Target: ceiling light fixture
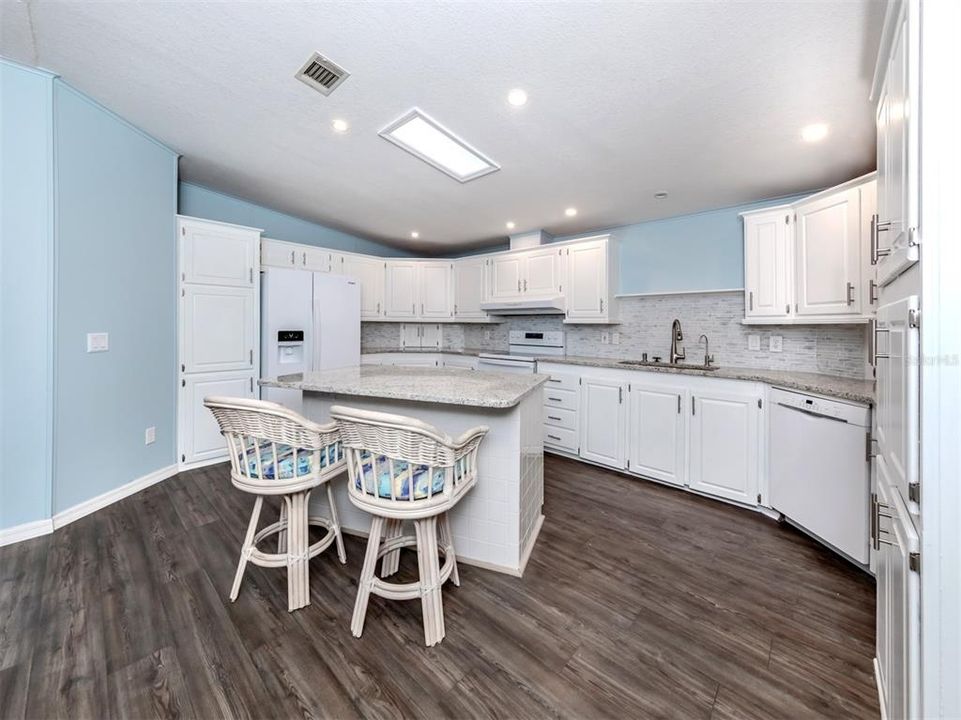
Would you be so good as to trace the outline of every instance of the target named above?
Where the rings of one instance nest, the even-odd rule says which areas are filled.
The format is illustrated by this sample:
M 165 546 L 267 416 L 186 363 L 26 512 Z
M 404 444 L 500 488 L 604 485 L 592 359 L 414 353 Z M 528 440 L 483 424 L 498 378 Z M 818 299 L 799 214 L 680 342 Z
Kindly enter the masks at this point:
M 462 183 L 475 179 L 500 169 L 499 165 L 475 149 L 416 107 L 380 131 L 380 136 Z
M 662 191 L 654 193 L 654 197 L 655 199 L 660 200 L 666 199 L 668 197 L 668 193 L 663 191 Z
M 414 239 L 418 239 L 419 237 L 419 232 L 417 231 L 412 231 L 410 234 L 411 238 Z
M 515 228 L 515 224 L 513 221 L 510 221 L 506 222 L 506 227 L 508 230 L 512 230 Z
M 572 217 L 576 216 L 578 212 L 576 208 L 572 207 L 567 207 L 564 212 L 567 217 Z
M 523 89 L 515 88 L 510 91 L 507 98 L 509 103 L 515 107 L 519 107 L 525 105 L 528 99 L 527 93 Z
M 341 119 L 334 119 L 332 122 L 332 127 L 334 131 L 341 134 L 346 132 L 349 128 L 349 124 L 345 120 Z
M 828 125 L 824 123 L 815 123 L 804 127 L 801 132 L 802 139 L 807 142 L 812 143 L 821 141 L 828 135 Z

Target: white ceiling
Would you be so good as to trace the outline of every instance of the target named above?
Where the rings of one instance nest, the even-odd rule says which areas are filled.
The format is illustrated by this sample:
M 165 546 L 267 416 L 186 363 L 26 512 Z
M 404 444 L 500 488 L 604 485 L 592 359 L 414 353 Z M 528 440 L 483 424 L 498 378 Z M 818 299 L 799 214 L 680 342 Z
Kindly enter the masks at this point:
M 826 186 L 874 169 L 873 111 L 868 96 L 884 6 L 877 0 L 760 2 L 326 2 L 322 3 L 38 2 L 0 4 L 0 53 L 48 69 L 182 153 L 181 178 L 393 245 L 439 252 L 504 241 L 508 218 L 521 230 L 539 228 L 566 234 L 697 211 Z M 462 185 L 377 136 L 379 129 L 416 105 L 502 165 L 501 171 Z M 320 51 L 352 74 L 329 98 L 293 78 L 312 51 Z M 812 122 L 828 122 L 831 135 L 817 146 L 801 142 L 800 128 Z M 506 94 L 513 86 L 526 89 L 531 99 L 523 109 L 507 105 Z M 329 129 L 333 117 L 349 120 L 350 132 L 340 136 Z M 562 211 L 573 204 L 580 212 L 571 220 Z M 652 199 L 660 189 L 671 193 L 666 201 Z

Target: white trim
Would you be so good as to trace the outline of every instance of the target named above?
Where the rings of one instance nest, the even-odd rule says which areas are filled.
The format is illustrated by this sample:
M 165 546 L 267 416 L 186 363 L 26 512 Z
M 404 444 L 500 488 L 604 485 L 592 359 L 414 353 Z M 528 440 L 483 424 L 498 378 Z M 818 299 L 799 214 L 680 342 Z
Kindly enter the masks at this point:
M 224 455 L 218 457 L 187 463 L 178 463 L 178 472 L 182 472 L 206 467 L 218 464 L 225 463 L 229 460 L 229 456 L 225 451 Z
M 92 513 L 177 474 L 178 470 L 177 465 L 170 465 L 140 477 L 128 483 L 93 498 L 84 501 L 74 506 L 54 515 L 51 521 L 54 530 L 58 529 Z
M 740 324 L 749 326 L 754 325 L 774 325 L 793 326 L 816 325 L 848 325 L 867 324 L 874 318 L 870 316 L 842 316 L 801 316 L 788 318 L 780 317 L 763 318 L 757 317 L 745 318 L 741 320 Z
M 522 577 L 531 554 L 535 546 L 545 519 L 545 517 L 542 512 L 538 517 L 535 527 L 528 542 L 527 546 L 522 553 L 519 566 L 519 577 Z
M 715 294 L 744 292 L 744 288 L 724 288 L 722 289 L 703 289 L 667 291 L 659 291 L 615 294 L 614 298 L 645 297 L 706 294 Z
M 178 220 L 190 222 L 195 222 L 203 224 L 211 224 L 224 227 L 256 232 L 263 234 L 263 229 L 229 222 L 214 220 L 193 216 L 178 214 L 175 216 Z M 289 241 L 280 241 L 284 243 Z M 317 247 L 315 246 L 307 246 L 310 247 Z
M 52 533 L 54 529 L 52 519 L 45 519 L 26 523 L 0 530 L 0 547 L 16 543 Z

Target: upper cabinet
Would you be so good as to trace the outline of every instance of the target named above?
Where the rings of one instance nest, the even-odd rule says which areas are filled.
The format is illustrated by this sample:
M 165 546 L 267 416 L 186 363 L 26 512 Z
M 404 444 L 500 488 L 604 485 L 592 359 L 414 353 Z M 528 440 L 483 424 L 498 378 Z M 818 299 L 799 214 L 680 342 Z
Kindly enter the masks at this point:
M 564 249 L 567 268 L 566 302 L 567 306 L 565 323 L 605 323 L 614 321 L 611 287 L 611 279 L 614 273 L 611 250 L 607 235 L 570 245 Z
M 388 260 L 386 270 L 385 293 L 385 318 L 391 318 L 412 319 L 417 317 L 418 294 L 417 289 L 417 262 L 408 261 Z
M 386 270 L 385 297 L 385 318 L 448 320 L 453 319 L 453 264 L 449 261 L 424 261 L 388 260 Z
M 545 246 L 532 250 L 516 251 L 494 256 L 489 258 L 490 278 L 490 300 L 509 300 L 556 295 L 561 294 L 561 257 L 565 248 L 550 246 Z
M 474 321 L 487 319 L 487 314 L 481 308 L 481 303 L 486 297 L 486 262 L 484 258 L 472 257 L 454 261 L 453 269 L 454 303 L 454 318 L 459 321 Z
M 320 272 L 331 272 L 333 262 L 333 252 L 325 248 L 304 245 L 272 239 L 264 238 L 261 242 L 261 265 L 265 267 L 281 267 L 294 268 Z
M 181 239 L 181 282 L 249 288 L 255 285 L 254 269 L 256 265 L 257 235 L 247 229 L 224 224 L 181 217 L 179 224 Z
M 367 256 L 350 254 L 341 254 L 333 257 L 333 268 L 336 273 L 355 278 L 361 286 L 361 320 L 379 320 L 384 318 L 384 303 L 386 263 L 382 259 Z
M 873 274 L 869 261 L 872 219 L 875 206 L 876 181 L 870 176 L 818 194 L 797 203 L 741 214 L 744 222 L 745 324 L 865 323 L 870 319 L 874 294 Z

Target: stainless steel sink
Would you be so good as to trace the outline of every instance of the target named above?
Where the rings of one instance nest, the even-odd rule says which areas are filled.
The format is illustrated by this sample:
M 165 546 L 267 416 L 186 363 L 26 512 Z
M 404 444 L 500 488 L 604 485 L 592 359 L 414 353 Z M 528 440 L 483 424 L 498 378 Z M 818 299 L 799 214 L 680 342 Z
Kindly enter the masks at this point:
M 719 369 L 719 366 L 688 363 L 672 363 L 637 360 L 623 360 L 618 362 L 620 364 L 647 367 L 660 367 L 676 369 L 683 369 L 705 371 L 714 371 Z

